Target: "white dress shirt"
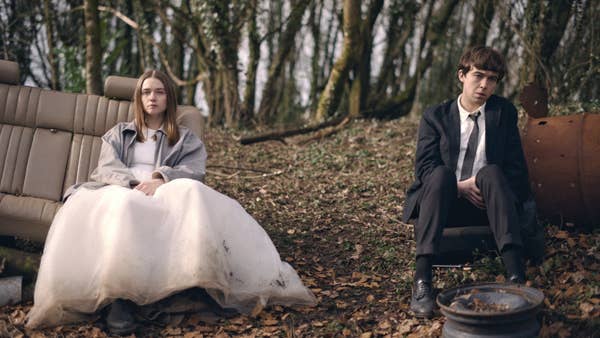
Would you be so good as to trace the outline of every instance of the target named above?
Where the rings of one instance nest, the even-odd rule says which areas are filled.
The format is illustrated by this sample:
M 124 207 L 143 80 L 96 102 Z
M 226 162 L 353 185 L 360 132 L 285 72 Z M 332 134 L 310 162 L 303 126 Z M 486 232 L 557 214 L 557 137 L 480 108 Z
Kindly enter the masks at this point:
M 473 166 L 472 176 L 476 175 L 480 169 L 484 167 L 487 163 L 485 149 L 485 138 L 486 134 L 485 121 L 485 109 L 486 103 L 475 110 L 471 112 L 467 111 L 460 103 L 461 98 L 461 94 L 457 100 L 460 117 L 460 148 L 456 170 L 455 174 L 456 174 L 457 181 L 460 181 L 461 174 L 470 134 L 474 127 L 474 121 L 468 116 L 476 111 L 480 111 L 480 115 L 477 120 L 479 131 L 479 139 Z

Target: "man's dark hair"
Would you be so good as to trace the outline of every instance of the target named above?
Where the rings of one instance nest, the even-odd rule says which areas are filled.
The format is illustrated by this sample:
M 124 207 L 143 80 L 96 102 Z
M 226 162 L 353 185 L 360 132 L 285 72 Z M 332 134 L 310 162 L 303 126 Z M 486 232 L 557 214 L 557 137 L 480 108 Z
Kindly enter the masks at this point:
M 506 72 L 506 68 L 505 61 L 502 55 L 493 48 L 484 46 L 475 46 L 465 51 L 461 57 L 458 67 L 458 71 L 466 75 L 470 71 L 473 66 L 482 70 L 493 71 L 498 73 L 498 80 L 501 80 L 504 76 Z

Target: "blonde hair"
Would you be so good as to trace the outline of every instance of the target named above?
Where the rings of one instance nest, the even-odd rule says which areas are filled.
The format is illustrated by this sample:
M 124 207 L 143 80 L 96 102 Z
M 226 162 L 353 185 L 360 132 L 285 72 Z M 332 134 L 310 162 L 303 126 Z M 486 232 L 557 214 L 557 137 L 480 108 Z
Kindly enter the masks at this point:
M 163 123 L 163 127 L 166 133 L 169 145 L 173 145 L 178 141 L 180 136 L 176 119 L 177 99 L 175 85 L 166 74 L 158 70 L 148 70 L 141 75 L 137 82 L 133 97 L 134 122 L 137 133 L 136 141 L 144 142 L 145 138 L 143 130 L 146 125 L 145 122 L 145 117 L 146 113 L 142 103 L 141 95 L 143 82 L 149 78 L 155 78 L 161 81 L 165 89 L 167 97 L 167 103 Z

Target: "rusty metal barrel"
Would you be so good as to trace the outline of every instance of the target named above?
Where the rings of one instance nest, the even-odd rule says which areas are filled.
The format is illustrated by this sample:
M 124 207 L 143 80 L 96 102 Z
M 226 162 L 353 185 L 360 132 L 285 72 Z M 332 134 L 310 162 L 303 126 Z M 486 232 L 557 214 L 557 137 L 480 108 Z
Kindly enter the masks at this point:
M 600 226 L 600 114 L 595 114 L 583 113 L 583 114 L 536 118 L 529 118 L 522 136 L 523 146 L 528 166 L 532 189 L 540 212 L 542 216 L 564 222 L 572 222 L 576 224 L 591 228 Z

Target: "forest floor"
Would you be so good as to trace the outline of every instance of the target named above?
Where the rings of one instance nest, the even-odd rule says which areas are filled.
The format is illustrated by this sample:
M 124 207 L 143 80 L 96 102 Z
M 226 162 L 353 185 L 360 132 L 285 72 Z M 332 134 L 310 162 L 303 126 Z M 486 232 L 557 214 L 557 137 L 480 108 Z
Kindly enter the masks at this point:
M 264 337 L 413 337 L 440 336 L 444 321 L 440 313 L 430 320 L 414 318 L 409 311 L 415 245 L 412 226 L 400 221 L 405 190 L 412 181 L 417 123 L 406 119 L 389 121 L 359 120 L 333 136 L 303 145 L 295 144 L 302 136 L 290 139 L 288 144 L 272 141 L 242 147 L 229 132 L 210 129 L 205 139 L 209 153 L 207 185 L 236 199 L 253 215 L 269 234 L 283 259 L 291 264 L 319 300 L 316 307 L 269 307 L 255 317 L 240 315 L 206 322 L 193 314 L 187 315 L 174 326 L 147 325 L 136 331 L 137 336 L 196 337 Z M 527 275 L 530 285 L 543 291 L 546 298 L 539 316 L 542 337 L 591 337 L 600 335 L 600 232 L 584 232 L 573 226 L 546 224 L 547 255 L 541 266 L 528 268 Z M 81 326 L 66 326 L 38 331 L 27 331 L 22 324 L 31 303 L 19 306 L 5 307 L 0 312 L 0 335 L 42 337 L 105 336 L 100 322 Z M 477 282 L 503 281 L 503 267 L 497 255 L 491 254 L 476 260 L 471 267 L 435 269 L 435 287 L 441 289 Z

